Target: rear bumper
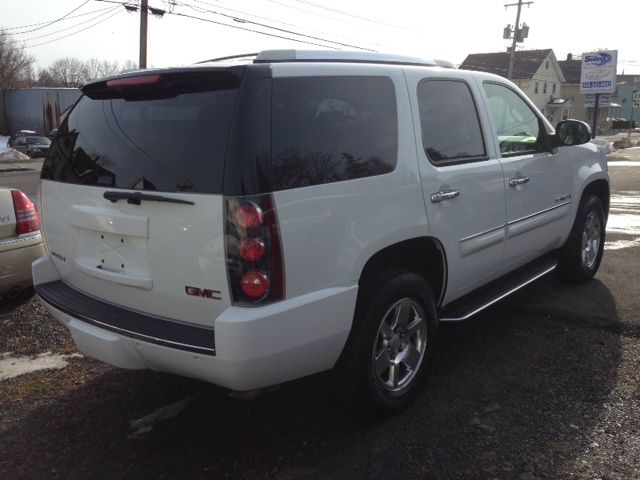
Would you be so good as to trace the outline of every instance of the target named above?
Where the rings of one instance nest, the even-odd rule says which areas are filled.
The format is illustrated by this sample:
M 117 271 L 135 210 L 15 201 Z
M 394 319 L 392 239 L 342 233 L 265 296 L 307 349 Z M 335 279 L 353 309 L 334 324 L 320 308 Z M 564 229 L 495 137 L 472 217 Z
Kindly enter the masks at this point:
M 99 308 L 90 317 L 73 302 L 65 302 L 64 295 L 54 299 L 47 290 L 53 282 L 60 282 L 50 259 L 45 257 L 33 265 L 36 291 L 42 292 L 40 299 L 49 312 L 68 327 L 78 348 L 89 356 L 121 368 L 141 369 L 146 368 L 195 378 L 235 390 L 244 391 L 281 383 L 332 368 L 342 351 L 350 330 L 356 301 L 357 286 L 326 289 L 267 306 L 254 308 L 230 307 L 212 322 L 212 330 L 190 324 L 186 327 L 216 334 L 212 352 L 185 347 L 183 339 L 173 344 L 143 337 L 146 333 L 117 330 L 105 324 Z M 168 340 L 172 332 L 170 327 L 162 340 Z M 105 310 L 119 307 L 103 304 Z M 138 324 L 131 323 L 128 329 L 135 329 Z M 173 333 L 180 335 L 178 327 Z
M 32 286 L 32 275 L 31 264 L 46 253 L 45 252 L 40 233 L 38 235 L 22 238 L 0 241 L 0 297 L 13 289 L 26 288 Z

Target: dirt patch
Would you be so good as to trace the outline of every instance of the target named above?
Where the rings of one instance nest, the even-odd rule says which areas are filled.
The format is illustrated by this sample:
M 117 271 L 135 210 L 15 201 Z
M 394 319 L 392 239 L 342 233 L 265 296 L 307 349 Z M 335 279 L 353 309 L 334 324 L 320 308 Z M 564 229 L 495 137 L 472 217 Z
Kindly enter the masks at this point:
M 59 322 L 49 315 L 46 310 L 35 297 L 23 298 L 17 299 L 7 299 L 0 301 L 0 353 L 6 353 L 10 352 L 15 355 L 29 356 L 49 352 L 60 354 L 71 354 L 77 351 L 68 330 Z

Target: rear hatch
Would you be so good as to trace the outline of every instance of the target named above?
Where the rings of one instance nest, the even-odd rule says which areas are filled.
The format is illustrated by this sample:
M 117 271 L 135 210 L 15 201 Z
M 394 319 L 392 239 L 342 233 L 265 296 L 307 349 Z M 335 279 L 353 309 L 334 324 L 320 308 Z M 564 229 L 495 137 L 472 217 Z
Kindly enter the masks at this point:
M 224 68 L 152 72 L 89 84 L 60 128 L 43 166 L 41 188 L 44 230 L 50 255 L 64 282 L 75 289 L 99 300 L 145 314 L 211 326 L 214 318 L 231 304 L 225 262 L 223 186 L 225 156 L 234 107 L 244 67 Z

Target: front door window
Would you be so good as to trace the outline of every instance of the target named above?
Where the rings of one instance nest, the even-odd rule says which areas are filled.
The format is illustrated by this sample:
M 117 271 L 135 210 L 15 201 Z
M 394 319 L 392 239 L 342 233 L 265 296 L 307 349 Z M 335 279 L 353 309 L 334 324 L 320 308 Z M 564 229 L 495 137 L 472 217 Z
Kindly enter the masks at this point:
M 485 83 L 484 88 L 489 101 L 490 111 L 497 129 L 497 135 L 501 153 L 503 157 L 514 156 L 536 153 L 543 150 L 542 130 L 539 118 L 524 100 L 510 88 L 492 83 Z

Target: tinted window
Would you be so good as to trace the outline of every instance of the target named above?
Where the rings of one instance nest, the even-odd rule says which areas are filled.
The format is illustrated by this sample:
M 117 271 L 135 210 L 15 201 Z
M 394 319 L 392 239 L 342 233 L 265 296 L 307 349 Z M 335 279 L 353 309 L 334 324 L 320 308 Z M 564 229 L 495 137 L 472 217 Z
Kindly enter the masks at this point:
M 490 111 L 496 126 L 498 139 L 502 156 L 511 156 L 534 153 L 542 150 L 542 144 L 540 122 L 536 115 L 526 102 L 512 90 L 504 86 L 491 83 L 485 83 L 484 88 L 489 101 Z
M 49 145 L 51 142 L 48 138 L 44 137 L 26 137 L 26 143 L 30 145 L 36 145 L 34 144 L 43 145 Z
M 473 98 L 468 86 L 464 82 L 445 80 L 429 80 L 421 82 L 418 86 L 418 97 L 423 146 L 426 154 L 433 163 L 443 163 L 482 159 L 486 158 L 486 153 L 478 116 Z
M 391 172 L 396 166 L 398 137 L 397 126 L 397 110 L 393 83 L 388 77 L 291 77 L 273 79 L 272 126 L 272 147 L 271 166 L 267 170 L 270 184 L 274 190 L 300 187 L 352 179 Z
M 81 98 L 59 130 L 43 167 L 43 177 L 66 182 L 104 187 L 175 192 L 221 193 L 228 132 L 239 81 L 237 77 L 231 74 L 203 72 L 195 75 L 169 74 L 158 85 L 111 91 L 107 88 L 91 90 Z

